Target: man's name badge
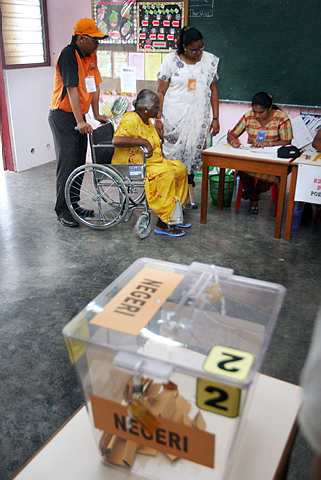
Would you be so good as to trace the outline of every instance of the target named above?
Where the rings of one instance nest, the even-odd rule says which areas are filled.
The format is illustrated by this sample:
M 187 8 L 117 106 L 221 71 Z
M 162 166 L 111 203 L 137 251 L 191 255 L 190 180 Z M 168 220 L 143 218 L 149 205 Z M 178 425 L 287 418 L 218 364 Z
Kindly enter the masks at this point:
M 85 79 L 85 81 L 86 89 L 87 93 L 92 93 L 96 92 L 96 88 L 95 77 L 91 76 L 87 76 Z

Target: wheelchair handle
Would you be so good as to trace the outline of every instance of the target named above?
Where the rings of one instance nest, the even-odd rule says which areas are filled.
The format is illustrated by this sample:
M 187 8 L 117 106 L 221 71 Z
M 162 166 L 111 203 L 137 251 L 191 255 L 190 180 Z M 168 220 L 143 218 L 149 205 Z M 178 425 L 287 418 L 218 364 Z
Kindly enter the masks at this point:
M 144 158 L 144 162 L 146 161 L 146 157 L 147 159 L 150 155 L 151 156 L 148 151 L 148 149 L 144 146 L 139 146 L 139 147 L 143 154 Z

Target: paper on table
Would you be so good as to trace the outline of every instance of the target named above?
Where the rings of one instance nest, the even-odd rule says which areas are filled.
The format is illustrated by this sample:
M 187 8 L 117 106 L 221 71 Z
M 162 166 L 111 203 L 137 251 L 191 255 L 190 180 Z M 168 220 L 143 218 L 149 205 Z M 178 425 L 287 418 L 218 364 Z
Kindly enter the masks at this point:
M 277 149 L 278 151 L 279 146 L 261 147 L 254 147 L 253 145 L 249 144 L 242 144 L 240 147 L 240 149 L 250 151 L 255 153 L 264 154 L 277 154 Z
M 277 155 L 277 152 L 280 147 L 281 146 L 273 146 L 269 147 L 265 147 L 261 148 L 250 147 L 250 151 L 253 152 L 261 154 L 273 154 Z

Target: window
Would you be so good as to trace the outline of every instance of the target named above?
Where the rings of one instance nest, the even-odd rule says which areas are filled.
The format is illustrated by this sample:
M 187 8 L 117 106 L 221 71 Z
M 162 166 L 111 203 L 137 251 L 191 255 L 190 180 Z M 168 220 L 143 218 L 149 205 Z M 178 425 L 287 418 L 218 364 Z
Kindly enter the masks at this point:
M 49 65 L 48 29 L 47 25 L 46 6 L 45 0 L 0 0 L 1 16 L 2 24 L 1 35 L 3 55 L 4 68 L 17 68 Z

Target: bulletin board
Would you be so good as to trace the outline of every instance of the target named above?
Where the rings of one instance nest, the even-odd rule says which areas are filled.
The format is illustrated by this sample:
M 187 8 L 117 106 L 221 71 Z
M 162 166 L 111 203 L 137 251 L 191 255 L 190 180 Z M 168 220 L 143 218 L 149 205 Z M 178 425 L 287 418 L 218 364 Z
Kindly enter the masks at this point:
M 96 22 L 99 29 L 110 37 L 101 41 L 97 52 L 98 66 L 103 79 L 103 91 L 109 95 L 133 94 L 124 89 L 122 78 L 123 69 L 133 68 L 136 73 L 136 81 L 137 91 L 143 88 L 149 88 L 154 89 L 158 71 L 165 57 L 171 50 L 176 49 L 177 38 L 180 28 L 187 24 L 188 8 L 188 0 L 177 1 L 171 0 L 156 1 L 152 0 L 91 0 L 92 10 L 92 15 Z
M 138 51 L 144 51 L 148 50 L 158 52 L 168 52 L 176 47 L 176 43 L 179 30 L 187 23 L 188 5 L 186 0 L 176 2 L 172 0 L 155 1 L 153 0 L 146 1 L 132 0 L 92 0 L 92 8 L 93 16 L 99 29 L 109 36 L 100 43 L 107 45 L 134 45 Z
M 108 35 L 108 38 L 103 40 L 102 43 L 109 45 L 115 44 L 128 45 L 137 43 L 136 20 L 137 13 L 135 0 L 97 0 L 92 2 L 93 14 L 99 29 Z
M 137 7 L 137 29 L 138 33 L 137 50 L 142 51 L 168 52 L 169 50 L 176 49 L 176 43 L 179 31 L 184 25 L 184 2 L 138 2 Z

